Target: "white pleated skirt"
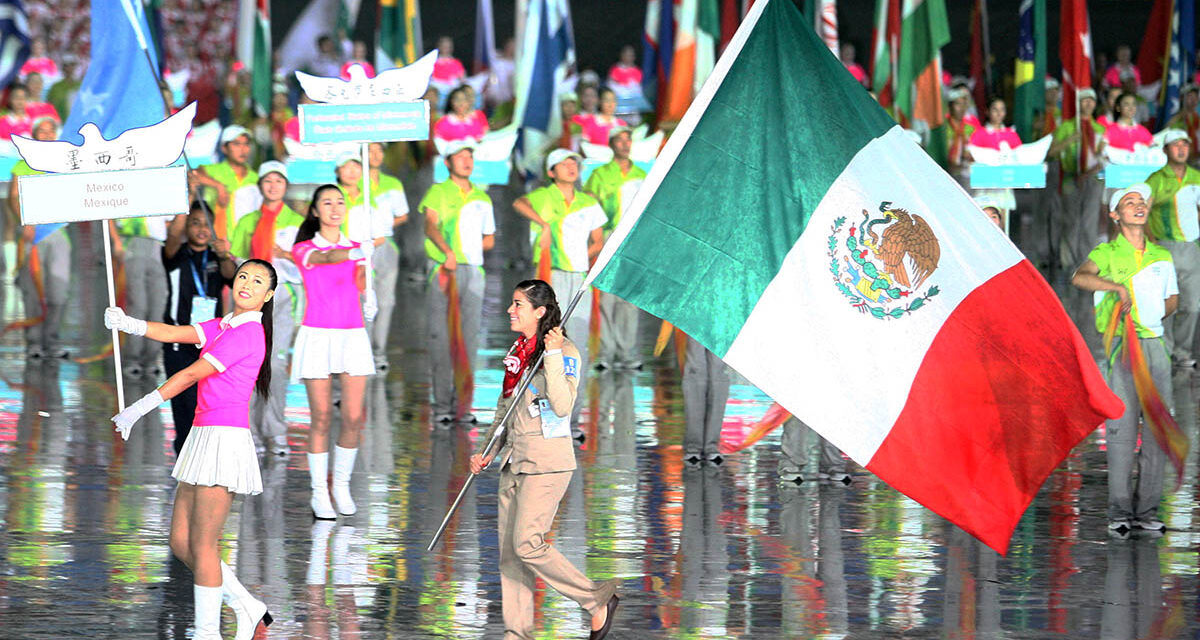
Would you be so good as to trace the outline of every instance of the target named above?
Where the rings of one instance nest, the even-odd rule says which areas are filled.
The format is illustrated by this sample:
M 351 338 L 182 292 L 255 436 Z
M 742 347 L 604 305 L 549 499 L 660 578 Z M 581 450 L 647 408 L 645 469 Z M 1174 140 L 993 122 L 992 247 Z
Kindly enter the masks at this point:
M 193 426 L 188 435 L 177 459 L 172 475 L 177 481 L 202 486 L 224 486 L 232 493 L 252 495 L 260 494 L 263 490 L 258 458 L 250 429 L 230 426 Z
M 341 329 L 308 327 L 302 325 L 296 333 L 291 372 L 291 382 L 297 382 L 303 379 L 324 379 L 333 374 L 344 373 L 354 376 L 372 375 L 376 372 L 370 340 L 365 328 Z

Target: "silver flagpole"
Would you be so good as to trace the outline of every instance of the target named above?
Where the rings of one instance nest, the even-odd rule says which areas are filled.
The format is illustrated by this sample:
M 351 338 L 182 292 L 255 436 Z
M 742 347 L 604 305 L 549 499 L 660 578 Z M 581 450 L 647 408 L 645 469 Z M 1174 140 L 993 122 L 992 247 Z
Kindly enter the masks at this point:
M 509 419 L 517 403 L 514 399 L 522 396 L 530 384 L 533 377 L 544 361 L 544 349 L 543 352 L 525 374 L 513 394 L 514 401 L 510 403 L 493 434 L 480 453 L 485 459 L 492 454 L 495 446 L 504 432 Z M 446 528 L 472 485 L 478 474 L 472 472 L 466 480 L 427 547 L 427 551 L 433 551 L 439 542 Z M 559 326 L 563 327 L 590 285 L 585 284 L 574 296 L 563 315 Z

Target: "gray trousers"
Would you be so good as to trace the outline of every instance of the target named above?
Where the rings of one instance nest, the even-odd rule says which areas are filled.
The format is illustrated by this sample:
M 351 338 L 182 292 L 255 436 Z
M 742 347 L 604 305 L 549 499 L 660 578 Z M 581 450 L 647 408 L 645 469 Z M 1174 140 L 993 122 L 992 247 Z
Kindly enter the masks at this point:
M 1141 519 L 1154 519 L 1162 496 L 1164 471 L 1167 458 L 1150 428 L 1142 429 L 1142 447 L 1137 451 L 1140 407 L 1132 373 L 1118 349 L 1124 348 L 1121 339 L 1116 339 L 1113 348 L 1117 356 L 1108 373 L 1108 385 L 1126 406 L 1122 418 L 1107 421 L 1106 428 L 1109 500 L 1108 505 L 1108 520 Z M 1170 360 L 1164 343 L 1161 339 L 1145 338 L 1140 340 L 1154 383 L 1166 407 L 1174 409 Z M 1139 476 L 1135 483 L 1133 476 L 1135 457 Z
M 820 457 L 819 472 L 829 474 L 846 472 L 845 460 L 840 450 L 793 415 L 783 425 L 783 434 L 781 446 L 782 456 L 778 469 L 780 474 L 789 473 L 801 473 L 806 469 L 809 458 L 809 445 L 811 437 L 815 437 L 820 445 Z
M 295 330 L 295 310 L 303 305 L 303 288 L 297 284 L 280 283 L 276 289 L 273 301 L 272 326 L 272 373 L 269 398 L 265 401 L 256 392 L 251 399 L 251 425 L 257 440 L 262 443 L 276 436 L 286 435 L 288 424 L 284 415 L 287 389 L 289 381 L 288 362 Z
M 434 415 L 454 413 L 458 402 L 454 381 L 447 320 L 448 312 L 448 298 L 445 291 L 439 286 L 438 272 L 441 268 L 437 262 L 429 261 L 430 278 L 429 291 L 429 322 L 431 377 L 433 399 L 432 410 Z M 467 355 L 473 369 L 479 343 L 485 278 L 482 267 L 459 264 L 454 272 L 458 292 L 463 334 Z M 467 398 L 462 401 L 469 407 L 473 399 Z
M 374 271 L 373 288 L 376 294 L 378 309 L 375 319 L 367 325 L 374 356 L 378 358 L 385 357 L 391 319 L 396 303 L 396 287 L 398 271 L 399 253 L 394 243 L 390 239 L 377 247 L 372 257 L 372 263 Z
M 1169 251 L 1172 256 L 1176 272 L 1179 291 L 1178 308 L 1175 314 L 1164 322 L 1166 344 L 1171 355 L 1177 361 L 1195 359 L 1195 334 L 1200 311 L 1200 246 L 1195 242 L 1182 242 L 1162 241 L 1160 244 Z
M 1074 176 L 1064 176 L 1062 200 L 1063 222 L 1064 226 L 1060 250 L 1061 265 L 1066 272 L 1071 272 L 1082 264 L 1102 236 L 1101 232 L 1102 224 L 1101 202 L 1104 191 L 1103 183 L 1095 178 L 1088 179 L 1081 185 L 1076 185 Z
M 1032 244 L 1030 251 L 1037 264 L 1048 263 L 1054 256 L 1054 252 L 1060 249 L 1063 224 L 1062 201 L 1057 192 L 1061 170 L 1059 162 L 1048 162 L 1046 186 L 1036 191 L 1032 215 Z
M 587 403 L 587 379 L 591 361 L 588 352 L 588 341 L 592 299 L 590 290 L 581 297 L 564 327 L 568 337 L 572 340 L 579 352 L 581 361 L 578 368 L 577 398 L 571 416 L 572 427 L 578 430 L 580 411 Z M 550 283 L 555 293 L 559 305 L 564 315 L 570 302 L 583 283 L 587 272 L 570 272 L 552 269 Z
M 639 360 L 636 339 L 640 311 L 636 306 L 612 294 L 605 292 L 601 294 L 600 304 L 601 324 L 599 361 L 611 364 L 631 363 Z
M 60 346 L 60 330 L 70 287 L 71 263 L 71 243 L 64 228 L 48 236 L 36 245 L 46 305 L 46 315 L 42 322 L 25 329 L 26 349 L 39 349 L 48 353 Z M 26 318 L 38 317 L 42 313 L 41 302 L 30 268 L 29 257 L 32 247 L 25 246 L 24 267 L 17 274 L 16 282 L 22 293 Z
M 714 354 L 689 336 L 686 349 L 686 361 L 682 381 L 686 426 L 684 444 L 684 457 L 695 455 L 706 456 L 719 453 L 719 444 L 726 404 L 729 394 L 730 381 L 726 365 Z
M 146 237 L 123 237 L 126 284 L 126 314 L 132 317 L 152 321 L 161 321 L 166 307 L 166 277 L 161 254 L 162 242 Z M 144 337 L 128 335 L 122 348 L 122 361 L 128 365 L 137 365 L 145 369 L 153 368 L 160 353 L 159 346 Z

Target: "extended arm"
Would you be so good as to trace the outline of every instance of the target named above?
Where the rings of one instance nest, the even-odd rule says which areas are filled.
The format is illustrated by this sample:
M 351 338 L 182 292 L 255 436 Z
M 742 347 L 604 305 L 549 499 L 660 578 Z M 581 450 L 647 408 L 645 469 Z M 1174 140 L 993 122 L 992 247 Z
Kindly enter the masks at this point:
M 1071 279 L 1071 283 L 1078 288 L 1088 291 L 1099 291 L 1116 293 L 1120 298 L 1123 310 L 1128 311 L 1131 306 L 1131 298 L 1130 293 L 1126 286 L 1099 276 L 1099 268 L 1094 261 L 1088 259 L 1076 270 Z

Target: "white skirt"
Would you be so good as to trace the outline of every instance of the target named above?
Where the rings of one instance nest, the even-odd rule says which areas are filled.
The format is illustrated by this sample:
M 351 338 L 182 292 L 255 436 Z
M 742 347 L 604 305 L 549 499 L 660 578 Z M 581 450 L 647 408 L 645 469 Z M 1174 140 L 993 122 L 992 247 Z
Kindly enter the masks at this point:
M 306 327 L 302 325 L 296 333 L 291 371 L 291 382 L 297 382 L 302 379 L 324 379 L 333 374 L 344 373 L 354 376 L 375 375 L 374 359 L 369 336 L 364 328 L 342 329 Z
M 233 493 L 254 495 L 262 493 L 263 489 L 257 455 L 250 429 L 230 426 L 193 426 L 186 439 L 171 475 L 178 481 L 201 486 L 223 486 Z

